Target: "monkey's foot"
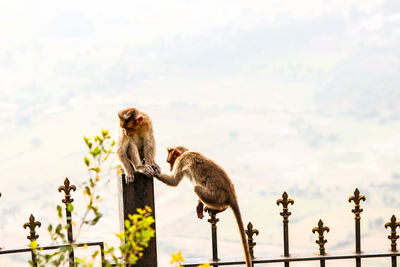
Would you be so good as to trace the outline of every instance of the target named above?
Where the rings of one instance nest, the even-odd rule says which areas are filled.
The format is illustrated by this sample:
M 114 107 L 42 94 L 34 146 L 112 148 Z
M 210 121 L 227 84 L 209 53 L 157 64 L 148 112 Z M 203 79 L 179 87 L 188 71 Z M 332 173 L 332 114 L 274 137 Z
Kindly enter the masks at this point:
M 197 216 L 200 220 L 201 219 L 204 217 L 203 212 L 204 208 L 204 204 L 203 203 L 199 201 L 199 202 L 196 208 Z
M 127 174 L 126 177 L 126 182 L 128 183 L 132 183 L 133 182 L 135 177 L 134 178 L 134 174 Z
M 204 211 L 210 213 L 210 212 L 216 214 L 217 214 L 224 211 L 225 210 L 227 209 L 222 209 L 220 210 L 211 208 L 207 206 L 204 208 Z

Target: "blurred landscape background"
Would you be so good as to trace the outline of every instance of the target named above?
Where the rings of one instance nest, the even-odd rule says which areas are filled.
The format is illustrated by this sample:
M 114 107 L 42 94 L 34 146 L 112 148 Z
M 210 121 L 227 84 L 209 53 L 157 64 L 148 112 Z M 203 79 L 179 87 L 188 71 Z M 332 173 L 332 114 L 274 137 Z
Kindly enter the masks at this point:
M 354 249 L 354 215 L 348 199 L 356 187 L 368 198 L 361 205 L 362 250 L 390 249 L 389 232 L 383 226 L 394 213 L 399 219 L 400 197 L 400 2 L 388 0 L 344 1 L 311 0 L 301 1 L 156 1 L 152 2 L 126 1 L 71 1 L 64 3 L 45 0 L 39 1 L 0 2 L 0 213 L 0 243 L 3 248 L 28 245 L 27 232 L 22 227 L 32 213 L 43 225 L 38 231 L 40 244 L 47 244 L 46 224 L 58 222 L 55 206 L 63 197 L 57 190 L 67 176 L 73 184 L 79 185 L 88 177 L 83 160 L 86 150 L 82 136 L 94 136 L 107 129 L 116 136 L 118 125 L 117 111 L 127 107 L 137 107 L 152 117 L 157 145 L 157 161 L 165 173 L 170 169 L 166 162 L 167 146 L 184 145 L 213 159 L 226 169 L 235 185 L 244 222 L 252 222 L 261 233 L 256 238 L 255 256 L 283 254 L 281 208 L 275 204 L 285 190 L 296 203 L 290 207 L 290 249 L 292 253 L 317 252 L 316 236 L 310 232 L 321 218 L 329 228 L 327 252 Z M 184 258 L 211 256 L 211 237 L 209 223 L 196 217 L 197 200 L 190 184 L 184 181 L 177 189 L 155 182 L 158 258 L 159 266 L 169 266 L 170 254 L 181 250 Z M 85 232 L 81 238 L 103 238 L 108 244 L 119 245 L 114 233 L 119 231 L 116 173 L 111 171 L 101 192 L 105 199 L 99 209 L 105 214 L 99 225 Z M 224 257 L 243 254 L 232 211 L 222 213 L 218 224 L 219 256 Z M 0 256 L 0 266 L 27 266 L 28 254 Z M 389 266 L 389 259 L 363 259 L 363 266 Z M 73 194 L 78 214 L 84 207 L 81 191 Z M 326 266 L 353 266 L 353 261 L 328 261 Z M 310 263 L 297 263 L 292 266 L 315 266 Z M 120 164 L 115 157 L 111 164 Z

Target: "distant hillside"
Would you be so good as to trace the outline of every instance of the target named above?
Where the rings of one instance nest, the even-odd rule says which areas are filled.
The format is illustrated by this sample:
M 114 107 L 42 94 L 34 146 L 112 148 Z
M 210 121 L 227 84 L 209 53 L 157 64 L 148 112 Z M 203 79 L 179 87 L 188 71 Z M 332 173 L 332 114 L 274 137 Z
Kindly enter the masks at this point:
M 400 69 L 400 62 L 398 58 L 394 57 L 392 52 L 384 51 L 375 51 L 369 50 L 361 52 L 342 63 L 333 71 L 331 79 L 317 93 L 315 97 L 316 106 L 323 112 L 338 112 L 356 116 L 360 118 L 379 116 L 389 119 L 400 119 L 400 76 L 398 73 Z

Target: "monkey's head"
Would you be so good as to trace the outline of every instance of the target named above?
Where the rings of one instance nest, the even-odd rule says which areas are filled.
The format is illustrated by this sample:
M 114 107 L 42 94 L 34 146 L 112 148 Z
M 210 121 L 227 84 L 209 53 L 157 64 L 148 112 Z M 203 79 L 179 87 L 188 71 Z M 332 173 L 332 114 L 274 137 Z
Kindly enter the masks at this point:
M 144 119 L 142 114 L 135 108 L 126 108 L 128 109 L 121 110 L 118 114 L 118 116 L 120 120 L 120 127 L 126 130 L 126 135 L 131 136 L 133 136 L 138 129 L 139 129 L 142 124 Z
M 173 169 L 174 164 L 177 158 L 186 151 L 188 151 L 189 150 L 185 147 L 181 146 L 176 146 L 178 147 L 171 147 L 167 148 L 168 154 L 167 161 L 170 165 L 170 171 L 174 170 Z

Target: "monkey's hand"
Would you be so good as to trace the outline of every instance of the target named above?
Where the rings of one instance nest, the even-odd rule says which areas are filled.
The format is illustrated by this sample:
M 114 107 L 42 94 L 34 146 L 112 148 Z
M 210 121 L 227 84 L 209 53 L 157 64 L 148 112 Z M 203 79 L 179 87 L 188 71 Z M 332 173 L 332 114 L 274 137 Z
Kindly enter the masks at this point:
M 146 165 L 143 171 L 143 174 L 150 178 L 154 176 L 155 176 L 154 170 L 153 170 L 152 166 Z
M 204 217 L 203 212 L 204 208 L 204 204 L 200 201 L 199 201 L 197 206 L 196 208 L 197 216 L 200 220 L 201 219 Z
M 155 163 L 154 162 L 151 166 L 154 172 L 153 176 L 158 177 L 160 177 L 161 173 L 161 168 Z

